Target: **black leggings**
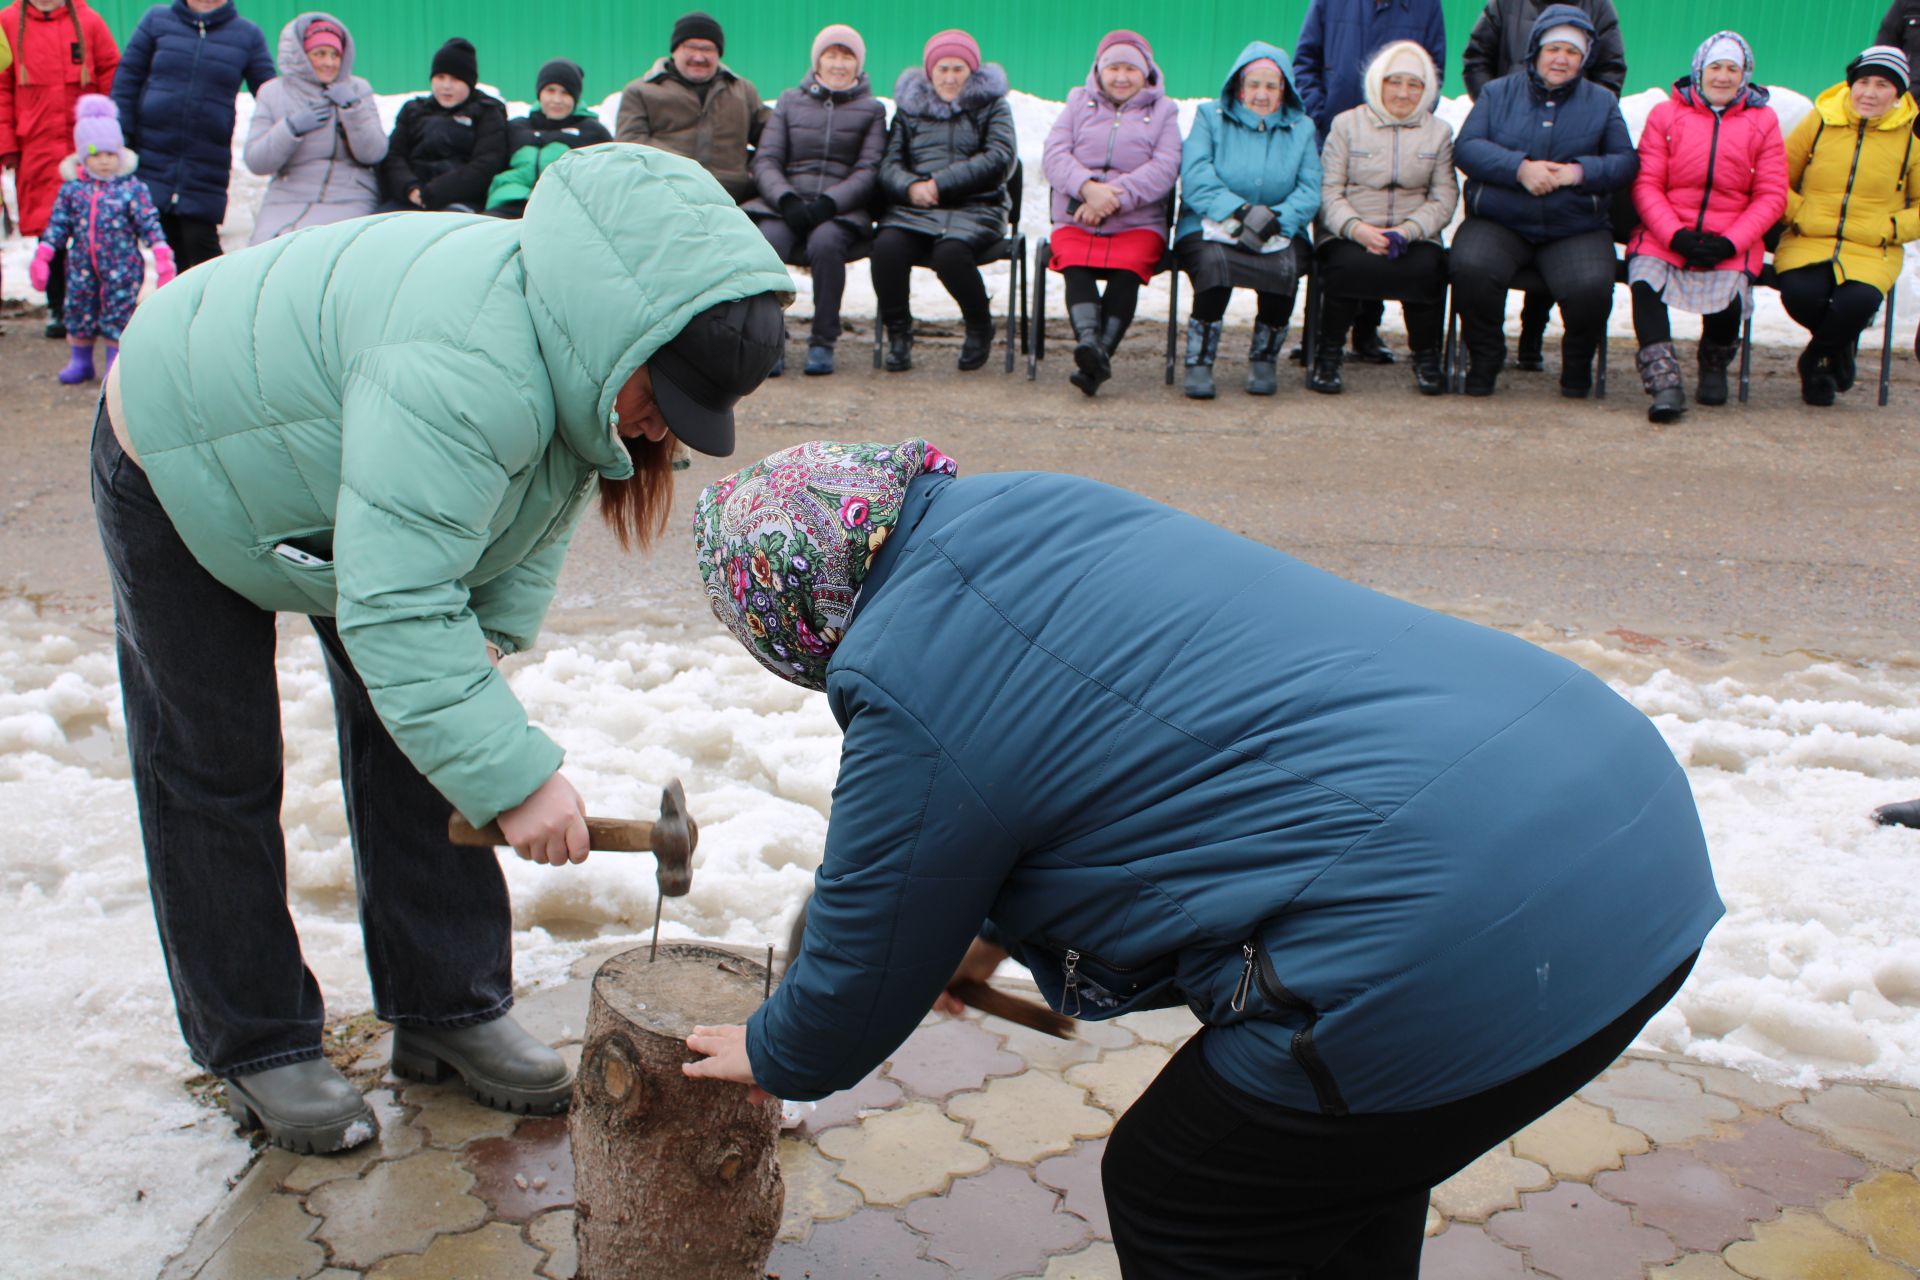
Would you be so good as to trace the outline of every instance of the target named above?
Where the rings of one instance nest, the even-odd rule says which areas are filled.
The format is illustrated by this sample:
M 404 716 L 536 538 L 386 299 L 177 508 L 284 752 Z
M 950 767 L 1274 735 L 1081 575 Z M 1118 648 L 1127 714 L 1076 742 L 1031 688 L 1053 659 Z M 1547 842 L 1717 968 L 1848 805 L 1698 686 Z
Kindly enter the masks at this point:
M 1286 328 L 1295 303 L 1296 291 L 1291 290 L 1285 293 L 1257 292 L 1257 322 L 1277 329 Z M 1232 292 L 1232 287 L 1222 286 L 1196 293 L 1191 313 L 1193 319 L 1208 323 L 1222 320 Z
M 971 246 L 959 239 L 934 237 L 893 226 L 879 230 L 871 254 L 871 275 L 882 322 L 890 328 L 903 328 L 911 323 L 909 290 L 911 271 L 917 265 L 930 265 L 961 310 L 965 325 L 975 328 L 992 326 L 989 298 Z
M 1668 307 L 1652 287 L 1637 280 L 1631 285 L 1632 315 L 1636 338 L 1641 347 L 1673 341 Z M 1736 297 L 1727 309 L 1702 317 L 1702 341 L 1723 346 L 1732 346 L 1738 343 L 1743 311 L 1740 300 Z
M 1837 282 L 1831 263 L 1818 263 L 1777 274 L 1776 282 L 1784 307 L 1792 319 L 1810 332 L 1810 345 L 1821 350 L 1853 349 L 1865 328 L 1872 322 L 1883 300 L 1883 292 L 1872 285 L 1857 281 Z
M 1110 270 L 1081 267 L 1069 267 L 1062 270 L 1066 299 L 1069 310 L 1076 305 L 1092 303 L 1101 307 L 1106 318 L 1120 321 L 1123 326 L 1131 323 L 1136 311 L 1141 281 L 1135 273 L 1126 269 Z M 1102 276 L 1106 277 L 1104 297 L 1098 287 Z

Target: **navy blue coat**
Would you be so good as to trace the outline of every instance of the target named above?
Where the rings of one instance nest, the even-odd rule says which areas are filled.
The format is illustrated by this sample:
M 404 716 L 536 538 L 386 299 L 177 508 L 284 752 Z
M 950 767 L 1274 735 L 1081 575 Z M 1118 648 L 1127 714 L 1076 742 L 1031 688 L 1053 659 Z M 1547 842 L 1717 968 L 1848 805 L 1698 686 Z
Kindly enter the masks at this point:
M 1629 187 L 1637 174 L 1638 157 L 1615 95 L 1584 76 L 1550 91 L 1533 68 L 1544 31 L 1562 24 L 1577 25 L 1593 36 L 1593 24 L 1580 9 L 1559 3 L 1542 11 L 1533 28 L 1524 65 L 1486 85 L 1461 128 L 1455 143 L 1455 164 L 1468 177 L 1465 193 L 1467 215 L 1489 218 L 1537 244 L 1610 227 L 1611 193 Z M 1536 197 L 1519 184 L 1517 167 L 1526 159 L 1580 163 L 1584 173 L 1583 182 Z
M 982 929 L 1010 944 L 1054 1006 L 1090 1019 L 1185 1002 L 1203 1021 L 1207 1060 L 1239 1089 L 1296 1108 L 1374 1113 L 1428 1107 L 1490 1089 L 1549 1060 L 1615 1020 L 1697 949 L 1721 911 L 1688 781 L 1650 721 L 1580 667 L 1516 638 L 1386 597 L 1147 499 L 1076 476 L 1015 473 L 917 478 L 827 672 L 827 696 L 846 739 L 804 944 L 779 991 L 748 1023 L 747 1048 L 757 1083 L 782 1098 L 813 1099 L 857 1082 L 911 1032 Z
M 1429 53 L 1444 83 L 1446 44 L 1444 17 L 1439 0 L 1312 0 L 1300 31 L 1293 62 L 1295 87 L 1323 142 L 1334 117 L 1364 101 L 1363 75 L 1373 56 L 1387 44 L 1406 39 L 1419 44 Z
M 182 0 L 147 9 L 125 47 L 112 91 L 127 142 L 141 153 L 140 171 L 160 214 L 222 222 L 225 216 L 235 122 L 235 99 L 243 80 L 253 93 L 278 74 L 260 27 L 239 15 L 231 2 L 206 14 L 197 14 Z

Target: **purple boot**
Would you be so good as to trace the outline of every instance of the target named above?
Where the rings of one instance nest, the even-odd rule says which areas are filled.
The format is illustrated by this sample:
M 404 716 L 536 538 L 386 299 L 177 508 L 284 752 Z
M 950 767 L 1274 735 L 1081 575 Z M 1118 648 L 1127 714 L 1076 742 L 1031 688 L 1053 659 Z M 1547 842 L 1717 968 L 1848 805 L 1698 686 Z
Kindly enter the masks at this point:
M 56 376 L 61 383 L 69 386 L 93 381 L 96 375 L 94 366 L 92 346 L 70 346 L 70 361 Z
M 103 378 L 110 372 L 118 355 L 118 344 L 110 342 L 105 345 L 105 359 L 100 371 Z

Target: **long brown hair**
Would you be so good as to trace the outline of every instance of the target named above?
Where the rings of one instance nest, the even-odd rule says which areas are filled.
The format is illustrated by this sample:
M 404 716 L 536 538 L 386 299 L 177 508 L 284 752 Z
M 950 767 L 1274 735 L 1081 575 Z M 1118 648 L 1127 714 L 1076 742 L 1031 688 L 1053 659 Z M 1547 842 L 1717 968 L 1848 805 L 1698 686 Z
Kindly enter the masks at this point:
M 92 85 L 94 79 L 92 61 L 80 15 L 72 0 L 65 0 L 65 10 L 74 28 L 75 38 L 81 53 L 81 83 L 83 87 Z M 24 85 L 29 83 L 25 58 L 27 10 L 29 6 L 29 0 L 19 0 L 17 31 L 15 41 L 15 71 L 17 84 Z
M 624 550 L 646 549 L 665 529 L 669 520 L 673 486 L 672 458 L 676 442 L 669 434 L 657 442 L 638 437 L 625 442 L 635 461 L 635 473 L 626 479 L 614 481 L 602 476 L 599 481 L 601 516 Z

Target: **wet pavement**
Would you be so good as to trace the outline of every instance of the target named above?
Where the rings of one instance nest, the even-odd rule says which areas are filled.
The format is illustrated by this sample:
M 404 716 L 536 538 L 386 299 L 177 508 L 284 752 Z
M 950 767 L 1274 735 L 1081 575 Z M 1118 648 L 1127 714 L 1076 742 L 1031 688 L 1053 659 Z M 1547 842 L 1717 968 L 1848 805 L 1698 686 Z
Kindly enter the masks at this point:
M 1866 1082 L 1794 1090 L 1668 1054 L 1630 1053 L 1576 1096 L 1433 1191 L 1421 1280 L 1907 1280 L 1920 1275 L 1920 1091 Z M 1183 1009 L 1080 1025 L 1080 1039 L 1065 1043 L 994 1018 L 931 1016 L 885 1065 L 855 1088 L 824 1101 L 779 1145 L 787 1208 L 767 1272 L 784 1280 L 1107 1280 L 1120 1276 L 1099 1183 L 1105 1134 L 1197 1025 Z M 353 1152 L 316 1158 L 265 1149 L 161 1280 L 450 1280 L 563 1280 L 574 1275 L 572 1172 L 564 1118 L 518 1118 L 478 1107 L 457 1087 L 382 1079 L 368 1094 L 383 1124 L 380 1140 Z M 584 956 L 566 984 L 523 996 L 516 1013 L 529 1029 L 577 1058 L 592 974 L 610 949 Z M 380 1041 L 357 1064 L 369 1072 L 382 1068 L 388 1047 Z

